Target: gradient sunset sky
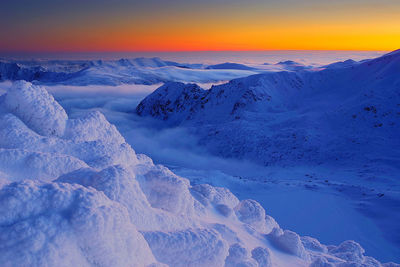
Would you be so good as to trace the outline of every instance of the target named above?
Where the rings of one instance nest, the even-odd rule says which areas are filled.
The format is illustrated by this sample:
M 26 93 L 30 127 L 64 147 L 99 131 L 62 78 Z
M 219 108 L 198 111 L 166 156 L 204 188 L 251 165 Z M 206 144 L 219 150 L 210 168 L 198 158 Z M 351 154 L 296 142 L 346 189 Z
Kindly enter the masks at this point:
M 166 51 L 229 50 L 392 50 L 400 48 L 400 0 L 226 0 L 148 0 L 144 1 L 130 0 L 34 0 L 2 0 L 0 6 L 0 51 Z

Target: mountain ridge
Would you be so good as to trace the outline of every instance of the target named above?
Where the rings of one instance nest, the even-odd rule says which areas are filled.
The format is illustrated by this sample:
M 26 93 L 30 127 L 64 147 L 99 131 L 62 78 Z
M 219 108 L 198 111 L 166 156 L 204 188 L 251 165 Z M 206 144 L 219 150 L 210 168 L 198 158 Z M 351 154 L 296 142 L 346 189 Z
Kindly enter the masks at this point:
M 397 74 L 400 69 L 400 54 L 396 53 L 363 62 L 351 67 L 344 67 L 310 72 L 306 71 L 290 72 L 286 71 L 258 74 L 233 80 L 225 84 L 213 86 L 208 90 L 204 90 L 192 84 L 186 86 L 192 90 L 186 90 L 183 83 L 169 83 L 161 87 L 144 99 L 136 108 L 136 113 L 141 116 L 150 116 L 166 121 L 167 126 L 182 126 L 189 127 L 201 137 L 203 145 L 209 141 L 215 145 L 210 134 L 217 132 L 226 131 L 228 127 L 232 133 L 236 123 L 255 124 L 260 123 L 271 130 L 263 131 L 267 136 L 274 133 L 273 128 L 276 123 L 286 125 L 290 121 L 297 120 L 291 133 L 295 134 L 296 129 L 305 134 L 301 138 L 309 139 L 315 137 L 316 143 L 326 142 L 337 145 L 341 140 L 352 138 L 353 134 L 347 133 L 342 125 L 338 124 L 339 117 L 347 116 L 343 120 L 357 131 L 358 139 L 370 140 L 369 132 L 384 128 L 387 132 L 382 131 L 378 134 L 386 135 L 385 139 L 394 138 L 396 145 L 400 142 L 393 133 L 400 123 L 398 116 L 400 99 L 400 78 Z M 243 128 L 239 130 L 252 136 L 255 126 L 247 125 L 249 129 Z M 171 93 L 165 94 L 164 90 L 173 90 L 174 85 L 179 89 L 176 95 Z M 323 138 L 316 136 L 314 132 L 323 129 Z M 340 138 L 336 139 L 329 135 L 336 131 Z M 208 130 L 202 129 L 195 129 L 200 125 L 207 125 Z M 260 142 L 273 139 L 260 136 Z M 247 147 L 237 148 L 245 154 Z M 371 112 L 372 116 L 367 115 L 369 110 L 380 110 Z M 227 134 L 219 140 L 224 143 L 222 139 L 229 138 Z M 310 151 L 318 153 L 313 145 Z M 362 136 L 361 129 L 365 130 L 366 135 Z M 298 147 L 298 141 L 292 147 Z M 224 156 L 236 156 L 223 153 Z M 263 163 L 269 156 L 264 156 Z M 238 146 L 231 142 L 232 147 Z M 161 94 L 163 99 L 158 99 Z

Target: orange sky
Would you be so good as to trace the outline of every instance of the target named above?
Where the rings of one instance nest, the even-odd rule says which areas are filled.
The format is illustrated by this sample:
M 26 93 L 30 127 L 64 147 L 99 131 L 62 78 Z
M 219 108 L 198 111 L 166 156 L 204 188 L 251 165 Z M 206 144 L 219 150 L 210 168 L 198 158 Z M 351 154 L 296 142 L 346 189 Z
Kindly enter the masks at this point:
M 121 0 L 121 8 L 111 8 L 83 9 L 79 12 L 65 8 L 65 12 L 55 6 L 49 12 L 27 10 L 19 21 L 11 16 L 0 23 L 9 26 L 1 29 L 0 50 L 29 51 L 182 51 L 205 50 L 373 50 L 394 50 L 400 48 L 400 1 L 384 0 L 377 1 L 369 0 L 339 0 L 329 2 L 309 0 L 301 1 L 283 0 L 283 4 L 269 4 L 269 1 L 249 0 L 249 4 L 243 4 L 239 1 L 232 0 L 234 4 L 221 4 L 223 0 L 217 0 L 218 5 L 209 3 L 204 5 L 193 3 L 188 6 L 186 2 L 177 3 L 169 8 L 165 5 L 161 8 L 141 6 L 139 11 Z

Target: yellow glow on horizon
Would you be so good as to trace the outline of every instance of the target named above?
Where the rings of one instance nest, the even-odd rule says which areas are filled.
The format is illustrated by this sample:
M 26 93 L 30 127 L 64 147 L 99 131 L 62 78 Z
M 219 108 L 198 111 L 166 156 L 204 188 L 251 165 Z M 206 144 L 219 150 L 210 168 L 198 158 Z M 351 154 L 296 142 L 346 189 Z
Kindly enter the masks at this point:
M 87 18 L 87 23 L 78 22 L 69 24 L 43 28 L 41 35 L 27 33 L 12 47 L 17 50 L 19 43 L 22 50 L 28 42 L 31 50 L 55 51 L 201 51 L 224 50 L 371 50 L 388 51 L 400 48 L 400 8 L 389 9 L 382 7 L 360 7 L 356 10 L 349 9 L 332 12 L 322 11 L 316 7 L 310 10 L 283 12 L 275 12 L 255 9 L 239 10 L 232 9 L 208 11 L 206 15 L 200 11 L 195 14 L 174 14 L 156 13 L 149 17 L 147 13 L 142 16 L 132 16 L 127 15 L 112 16 L 93 22 L 93 18 Z

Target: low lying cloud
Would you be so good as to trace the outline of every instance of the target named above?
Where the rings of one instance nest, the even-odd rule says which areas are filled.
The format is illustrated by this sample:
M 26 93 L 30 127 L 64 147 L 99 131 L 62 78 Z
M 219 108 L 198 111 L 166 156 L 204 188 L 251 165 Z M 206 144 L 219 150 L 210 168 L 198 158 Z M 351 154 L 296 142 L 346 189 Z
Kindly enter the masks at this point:
M 198 139 L 186 129 L 182 127 L 168 128 L 163 127 L 162 123 L 156 120 L 137 116 L 134 111 L 139 102 L 147 95 L 155 90 L 160 85 L 153 85 L 149 86 L 143 85 L 99 86 L 66 86 L 59 85 L 55 86 L 45 86 L 55 97 L 64 108 L 71 118 L 77 117 L 89 110 L 98 110 L 104 114 L 110 122 L 114 124 L 137 153 L 142 153 L 148 155 L 157 163 L 172 166 L 180 166 L 192 169 L 202 169 L 207 170 L 214 169 L 223 171 L 230 174 L 240 175 L 241 173 L 258 172 L 262 172 L 263 168 L 251 163 L 229 159 L 225 159 L 211 155 L 202 147 L 198 145 Z M 201 84 L 204 88 L 208 88 L 213 84 Z
M 193 169 L 208 170 L 212 169 L 219 170 L 234 175 L 255 174 L 262 174 L 265 168 L 249 162 L 221 158 L 210 154 L 202 147 L 198 145 L 198 139 L 186 129 L 182 127 L 168 128 L 163 127 L 162 123 L 153 119 L 140 117 L 135 114 L 136 107 L 141 100 L 161 85 L 136 85 L 102 86 L 95 85 L 87 86 L 67 86 L 63 85 L 49 86 L 45 87 L 66 110 L 70 118 L 75 118 L 80 116 L 90 110 L 98 110 L 104 114 L 110 122 L 114 124 L 137 153 L 142 153 L 148 155 L 157 163 L 172 166 L 179 166 Z M 0 94 L 4 93 L 12 83 L 7 81 L 0 83 Z M 198 84 L 206 89 L 210 88 L 214 83 L 208 84 Z

